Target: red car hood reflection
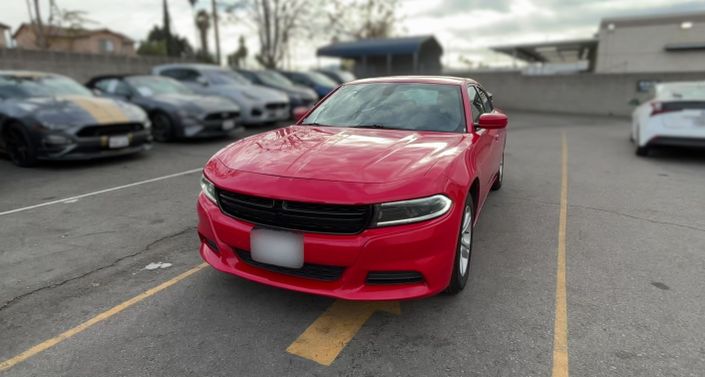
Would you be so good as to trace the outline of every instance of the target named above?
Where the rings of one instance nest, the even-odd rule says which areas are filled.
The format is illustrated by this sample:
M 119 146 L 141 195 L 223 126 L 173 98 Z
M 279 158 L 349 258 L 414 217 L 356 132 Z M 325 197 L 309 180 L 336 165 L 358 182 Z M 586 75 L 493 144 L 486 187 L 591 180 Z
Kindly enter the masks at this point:
M 436 163 L 441 160 L 449 160 L 464 150 L 458 146 L 464 138 L 463 134 L 327 127 L 292 126 L 285 128 L 262 133 L 237 142 L 220 152 L 216 157 L 228 168 L 239 171 L 285 177 L 364 183 L 378 183 L 423 176 Z

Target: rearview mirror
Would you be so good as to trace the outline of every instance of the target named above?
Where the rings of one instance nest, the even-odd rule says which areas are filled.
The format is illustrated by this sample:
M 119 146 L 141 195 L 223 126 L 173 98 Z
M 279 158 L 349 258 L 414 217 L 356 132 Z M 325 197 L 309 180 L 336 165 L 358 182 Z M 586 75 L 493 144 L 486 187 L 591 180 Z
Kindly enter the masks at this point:
M 479 116 L 478 127 L 488 129 L 501 129 L 506 128 L 508 122 L 508 118 L 505 114 L 497 113 L 486 113 Z
M 294 108 L 293 113 L 293 117 L 296 122 L 300 120 L 308 113 L 309 109 L 309 108 L 301 106 Z

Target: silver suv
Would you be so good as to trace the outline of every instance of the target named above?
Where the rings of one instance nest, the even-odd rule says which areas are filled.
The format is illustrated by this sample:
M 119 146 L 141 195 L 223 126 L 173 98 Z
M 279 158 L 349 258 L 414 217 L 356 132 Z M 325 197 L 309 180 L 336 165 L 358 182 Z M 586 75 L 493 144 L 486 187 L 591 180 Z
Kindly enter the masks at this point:
M 290 114 L 290 106 L 288 96 L 283 92 L 252 84 L 239 74 L 231 70 L 214 65 L 204 64 L 167 64 L 153 67 L 152 72 L 155 74 L 170 77 L 183 83 L 198 93 L 209 95 L 217 95 L 232 99 L 241 109 L 241 123 L 246 125 L 280 121 L 288 119 Z

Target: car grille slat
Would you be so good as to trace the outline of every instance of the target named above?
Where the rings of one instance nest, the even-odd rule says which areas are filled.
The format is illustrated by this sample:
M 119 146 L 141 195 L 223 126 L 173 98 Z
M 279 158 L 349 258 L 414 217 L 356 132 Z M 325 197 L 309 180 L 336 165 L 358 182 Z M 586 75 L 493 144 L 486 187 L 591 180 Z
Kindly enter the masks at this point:
M 247 195 L 217 189 L 220 208 L 222 212 L 233 217 L 256 224 L 278 228 L 310 232 L 350 234 L 359 233 L 368 226 L 372 213 L 372 205 L 352 205 L 322 204 L 277 200 Z
M 140 123 L 121 123 L 117 124 L 97 125 L 91 125 L 84 127 L 77 132 L 77 137 L 92 137 L 116 135 L 120 135 L 143 130 L 144 126 Z
M 249 265 L 267 270 L 284 274 L 313 279 L 327 281 L 334 281 L 340 278 L 345 269 L 345 267 L 324 265 L 310 264 L 306 263 L 299 269 L 283 267 L 258 262 L 253 260 L 250 253 L 240 249 L 236 249 L 236 252 L 239 259 Z
M 211 113 L 207 115 L 206 114 L 205 120 L 208 121 L 225 120 L 238 118 L 240 114 L 238 113 L 240 112 L 217 112 L 215 113 Z

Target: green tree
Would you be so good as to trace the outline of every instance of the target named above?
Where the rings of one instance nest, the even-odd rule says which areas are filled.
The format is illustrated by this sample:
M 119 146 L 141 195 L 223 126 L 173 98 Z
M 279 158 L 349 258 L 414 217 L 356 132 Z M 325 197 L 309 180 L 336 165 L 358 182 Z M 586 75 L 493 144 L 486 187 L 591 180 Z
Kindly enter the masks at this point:
M 155 25 L 148 34 L 146 40 L 141 42 L 137 52 L 141 55 L 151 55 L 168 56 L 167 42 L 169 38 L 163 27 Z M 173 45 L 173 56 L 182 57 L 190 57 L 194 55 L 194 51 L 187 39 L 176 34 L 171 33 L 171 41 Z

